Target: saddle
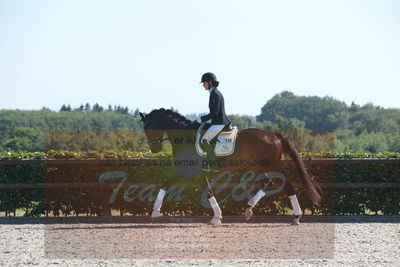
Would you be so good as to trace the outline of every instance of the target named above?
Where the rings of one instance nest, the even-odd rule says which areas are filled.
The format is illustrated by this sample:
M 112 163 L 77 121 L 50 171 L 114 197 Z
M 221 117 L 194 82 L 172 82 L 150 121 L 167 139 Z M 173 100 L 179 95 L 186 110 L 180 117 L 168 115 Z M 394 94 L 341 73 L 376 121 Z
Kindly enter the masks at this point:
M 215 143 L 214 151 L 216 156 L 228 156 L 233 154 L 235 147 L 237 132 L 238 131 L 237 127 L 230 124 L 228 124 L 214 139 L 213 143 Z M 201 141 L 206 123 L 202 123 L 197 131 L 195 145 L 197 153 L 201 156 L 204 156 L 206 153 L 202 150 L 201 145 Z

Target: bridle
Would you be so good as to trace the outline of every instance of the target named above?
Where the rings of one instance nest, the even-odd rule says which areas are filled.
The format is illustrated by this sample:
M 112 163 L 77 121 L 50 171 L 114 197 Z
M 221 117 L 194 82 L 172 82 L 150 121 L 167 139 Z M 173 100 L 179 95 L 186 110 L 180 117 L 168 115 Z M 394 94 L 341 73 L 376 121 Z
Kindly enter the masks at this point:
M 149 139 L 147 143 L 149 144 L 147 145 L 150 145 L 156 143 L 163 144 L 161 143 L 167 140 L 169 140 L 169 138 L 156 137 L 156 138 Z

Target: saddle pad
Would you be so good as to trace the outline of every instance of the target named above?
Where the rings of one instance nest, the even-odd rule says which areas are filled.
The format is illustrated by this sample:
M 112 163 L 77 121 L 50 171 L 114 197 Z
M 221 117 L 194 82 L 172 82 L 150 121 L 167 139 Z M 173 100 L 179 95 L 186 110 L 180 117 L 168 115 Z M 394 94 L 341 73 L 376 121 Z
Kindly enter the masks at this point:
M 222 132 L 218 135 L 216 145 L 214 151 L 217 156 L 225 156 L 233 154 L 235 148 L 235 144 L 237 132 L 237 128 L 236 128 L 231 131 L 227 132 Z
M 237 132 L 238 131 L 237 127 L 234 127 L 233 130 L 225 132 L 224 131 L 220 133 L 219 134 L 216 138 L 216 144 L 214 150 L 216 156 L 227 156 L 233 154 L 235 147 Z M 196 148 L 197 152 L 200 156 L 204 156 L 206 153 L 201 149 L 200 142 L 200 136 L 198 135 L 196 139 Z

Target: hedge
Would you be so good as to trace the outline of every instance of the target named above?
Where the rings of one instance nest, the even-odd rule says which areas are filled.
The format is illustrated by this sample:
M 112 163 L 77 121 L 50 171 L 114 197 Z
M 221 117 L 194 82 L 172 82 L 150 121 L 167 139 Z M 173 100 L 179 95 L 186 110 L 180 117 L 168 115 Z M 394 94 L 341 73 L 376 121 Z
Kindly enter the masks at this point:
M 155 198 L 160 187 L 164 185 L 169 189 L 162 208 L 163 212 L 170 215 L 211 215 L 212 211 L 207 203 L 206 180 L 200 175 L 189 177 L 177 175 L 170 153 L 150 154 L 124 151 L 120 152 L 110 151 L 102 153 L 92 152 L 51 151 L 45 153 L 0 153 L 0 192 L 0 212 L 9 215 L 18 210 L 23 210 L 25 216 L 107 215 L 109 207 L 123 215 L 149 215 Z M 341 154 L 329 153 L 317 154 L 301 153 L 310 176 L 321 184 L 332 183 L 399 183 L 400 153 L 349 153 Z M 400 214 L 399 201 L 399 188 L 324 188 L 324 198 L 318 206 L 312 205 L 302 187 L 297 187 L 299 201 L 303 209 L 308 213 L 325 215 Z M 228 182 L 229 175 L 225 175 L 213 185 L 214 192 L 224 215 L 241 215 L 246 207 L 247 199 L 255 193 L 257 189 L 254 185 L 254 178 L 244 185 L 245 178 L 242 173 L 234 175 Z M 280 194 L 263 198 L 254 210 L 255 214 L 291 214 L 291 206 L 287 196 Z M 283 170 L 284 175 L 295 184 L 300 183 L 292 164 L 288 161 Z M 9 184 L 38 185 L 31 188 L 5 188 Z M 84 182 L 94 187 L 71 186 Z M 55 183 L 62 184 L 62 188 L 47 186 Z M 357 159 L 378 159 L 366 163 Z M 126 174 L 125 184 L 121 184 L 122 177 Z M 215 182 L 212 177 L 208 177 L 211 183 Z M 16 160 L 18 164 L 7 164 Z

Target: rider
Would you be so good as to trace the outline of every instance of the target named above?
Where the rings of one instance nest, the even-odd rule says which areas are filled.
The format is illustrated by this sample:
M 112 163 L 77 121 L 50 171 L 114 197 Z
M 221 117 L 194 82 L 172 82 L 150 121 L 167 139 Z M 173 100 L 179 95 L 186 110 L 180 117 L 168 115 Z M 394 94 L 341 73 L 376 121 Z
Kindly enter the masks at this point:
M 204 88 L 209 91 L 210 95 L 209 102 L 209 107 L 210 113 L 201 117 L 201 121 L 203 122 L 211 120 L 211 125 L 207 131 L 204 135 L 202 139 L 202 146 L 207 154 L 208 159 L 215 164 L 209 164 L 210 168 L 216 170 L 216 156 L 214 152 L 213 148 L 210 143 L 215 136 L 221 131 L 225 128 L 229 128 L 232 123 L 225 113 L 224 100 L 223 96 L 217 88 L 219 84 L 219 82 L 214 74 L 210 72 L 202 74 L 201 82 Z

